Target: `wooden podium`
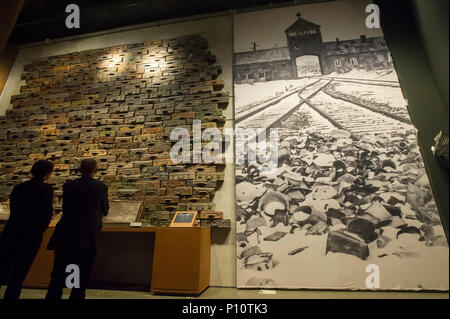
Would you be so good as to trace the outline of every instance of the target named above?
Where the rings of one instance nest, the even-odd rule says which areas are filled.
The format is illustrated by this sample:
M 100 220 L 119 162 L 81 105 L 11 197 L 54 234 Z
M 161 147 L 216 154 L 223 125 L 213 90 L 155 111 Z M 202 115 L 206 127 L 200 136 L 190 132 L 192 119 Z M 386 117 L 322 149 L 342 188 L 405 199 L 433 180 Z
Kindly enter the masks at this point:
M 199 294 L 209 286 L 210 278 L 210 228 L 161 228 L 156 234 L 151 291 L 161 293 L 178 293 Z
M 209 286 L 210 280 L 210 228 L 198 227 L 175 228 L 165 227 L 144 227 L 134 228 L 122 226 L 104 226 L 103 231 L 103 238 L 96 259 L 90 282 L 101 283 L 107 283 L 108 289 L 130 289 L 138 286 L 156 293 L 199 294 Z M 54 226 L 50 226 L 46 231 L 40 250 L 30 270 L 24 283 L 24 287 L 33 288 L 47 288 L 50 280 L 50 275 L 53 265 L 53 252 L 45 249 L 54 230 Z

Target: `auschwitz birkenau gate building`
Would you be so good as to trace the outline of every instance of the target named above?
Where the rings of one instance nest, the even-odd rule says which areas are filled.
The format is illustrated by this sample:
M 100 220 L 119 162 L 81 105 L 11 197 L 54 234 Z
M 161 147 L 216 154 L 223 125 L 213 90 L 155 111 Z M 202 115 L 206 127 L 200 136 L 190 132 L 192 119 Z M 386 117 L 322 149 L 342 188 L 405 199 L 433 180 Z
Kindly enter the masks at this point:
M 256 50 L 245 52 L 235 53 L 234 72 L 234 79 L 236 83 L 247 83 L 295 79 L 305 76 L 311 75 L 308 65 L 301 67 L 298 62 L 305 57 L 314 57 L 318 63 L 317 74 L 325 75 L 335 72 L 344 73 L 355 67 L 371 70 L 376 69 L 384 69 L 392 66 L 392 60 L 384 38 L 380 37 L 366 38 L 363 34 L 359 39 L 345 40 L 341 41 L 337 38 L 335 42 L 323 42 L 319 25 L 303 19 L 297 14 L 298 20 L 285 31 L 288 47 L 277 47 L 272 49 Z

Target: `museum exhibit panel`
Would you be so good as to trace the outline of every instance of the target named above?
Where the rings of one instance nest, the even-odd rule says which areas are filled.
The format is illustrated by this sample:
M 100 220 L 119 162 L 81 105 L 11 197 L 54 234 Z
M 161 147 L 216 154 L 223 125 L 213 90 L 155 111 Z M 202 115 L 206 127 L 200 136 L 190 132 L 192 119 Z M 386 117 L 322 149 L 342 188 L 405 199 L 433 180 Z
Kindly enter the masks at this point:
M 277 169 L 262 173 L 270 163 L 264 160 L 248 161 L 236 166 L 236 218 L 237 286 L 244 288 L 286 288 L 361 289 L 368 288 L 366 267 L 374 264 L 380 271 L 380 289 L 448 289 L 448 244 L 417 143 L 416 130 L 411 121 L 388 47 L 380 29 L 370 29 L 364 24 L 367 15 L 363 9 L 349 14 L 349 2 L 338 1 L 329 3 L 305 5 L 237 14 L 234 20 L 235 47 L 234 73 L 236 129 L 263 128 L 278 131 Z M 253 41 L 260 46 L 247 46 Z
M 371 0 L 335 0 L 300 4 L 292 2 L 261 7 L 218 9 L 202 16 L 170 16 L 171 20 L 124 26 L 33 43 L 19 29 L 12 36 L 24 38 L 0 95 L 0 233 L 9 217 L 9 196 L 14 186 L 29 179 L 31 166 L 41 158 L 55 163 L 48 183 L 54 187 L 54 216 L 45 233 L 41 248 L 24 283 L 24 288 L 48 288 L 54 253 L 45 248 L 63 212 L 63 183 L 78 178 L 81 159 L 94 158 L 99 165 L 95 178 L 108 185 L 109 214 L 103 218 L 102 238 L 89 283 L 89 289 L 149 291 L 160 294 L 199 295 L 209 287 L 230 287 L 239 289 L 449 291 L 449 249 L 442 209 L 431 167 L 419 138 L 420 133 L 394 50 L 384 28 L 370 26 Z M 448 158 L 448 134 L 445 129 L 438 150 Z M 373 268 L 380 273 L 378 281 L 367 281 Z
M 62 186 L 67 180 L 78 177 L 77 167 L 83 158 L 95 158 L 98 163 L 97 175 L 108 187 L 110 210 L 108 216 L 104 217 L 105 232 L 115 232 L 123 235 L 121 240 L 127 240 L 127 234 L 145 231 L 155 234 L 154 242 L 147 241 L 148 245 L 155 245 L 154 257 L 146 267 L 154 275 L 162 271 L 156 289 L 167 292 L 176 289 L 182 292 L 200 293 L 209 285 L 210 263 L 210 242 L 205 239 L 211 233 L 205 228 L 229 229 L 232 221 L 223 217 L 223 212 L 215 210 L 214 193 L 223 184 L 225 163 L 211 164 L 204 161 L 204 156 L 195 162 L 190 156 L 183 162 L 172 162 L 170 151 L 179 140 L 171 138 L 171 129 L 185 128 L 190 135 L 183 142 L 190 148 L 197 136 L 192 134 L 194 121 L 198 122 L 201 147 L 209 144 L 202 134 L 207 128 L 216 128 L 219 133 L 226 121 L 222 113 L 229 105 L 229 93 L 223 91 L 224 81 L 218 79 L 222 67 L 216 64 L 216 57 L 208 48 L 207 39 L 193 35 L 177 38 L 91 50 L 38 59 L 25 66 L 21 78 L 24 82 L 19 93 L 11 98 L 13 108 L 7 110 L 2 120 L 2 201 L 5 208 L 13 186 L 26 178 L 31 166 L 37 159 L 49 159 L 56 165 L 49 181 L 55 188 L 54 208 L 57 213 L 45 237 L 49 237 L 61 215 L 62 203 Z M 192 256 L 193 273 L 202 285 L 190 289 L 182 286 L 188 275 L 179 280 L 174 276 L 167 276 L 170 265 L 188 267 L 188 260 L 181 264 L 180 244 L 170 244 L 164 237 L 167 231 L 181 243 L 191 242 L 191 248 L 181 250 Z M 45 242 L 25 284 L 30 286 L 47 287 L 52 261 L 52 253 L 45 252 Z M 192 211 L 196 212 L 195 228 L 161 231 L 154 227 L 169 226 L 177 211 Z M 167 287 L 160 281 L 171 277 L 177 284 Z M 112 283 L 117 277 L 102 278 L 101 273 L 95 280 Z M 179 262 L 163 261 L 172 254 Z M 150 286 L 150 279 L 146 282 L 141 279 L 137 284 Z M 134 223 L 140 223 L 142 229 L 129 227 Z M 182 234 L 187 231 L 194 232 L 185 239 Z M 126 230 L 114 228 L 122 225 L 130 229 Z M 104 261 L 101 257 L 96 261 L 104 266 Z M 199 238 L 189 242 L 189 236 Z M 43 277 L 40 271 L 47 271 Z M 116 258 L 122 257 L 115 252 Z

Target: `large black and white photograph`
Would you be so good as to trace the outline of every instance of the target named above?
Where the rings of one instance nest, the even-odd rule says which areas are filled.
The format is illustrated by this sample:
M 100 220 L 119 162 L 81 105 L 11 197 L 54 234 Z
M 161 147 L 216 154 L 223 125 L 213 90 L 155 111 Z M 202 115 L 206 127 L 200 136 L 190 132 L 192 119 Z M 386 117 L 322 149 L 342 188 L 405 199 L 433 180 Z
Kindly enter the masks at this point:
M 242 288 L 297 288 L 425 290 L 449 290 L 449 250 L 417 141 L 417 132 L 411 120 L 388 46 L 380 28 L 369 28 L 366 23 L 370 2 L 349 0 L 287 7 L 236 14 L 234 20 L 234 69 L 235 129 L 278 129 L 277 169 L 263 173 L 264 162 L 248 160 L 236 167 L 236 217 L 237 287 Z M 371 268 L 377 270 L 377 284 L 370 285 Z

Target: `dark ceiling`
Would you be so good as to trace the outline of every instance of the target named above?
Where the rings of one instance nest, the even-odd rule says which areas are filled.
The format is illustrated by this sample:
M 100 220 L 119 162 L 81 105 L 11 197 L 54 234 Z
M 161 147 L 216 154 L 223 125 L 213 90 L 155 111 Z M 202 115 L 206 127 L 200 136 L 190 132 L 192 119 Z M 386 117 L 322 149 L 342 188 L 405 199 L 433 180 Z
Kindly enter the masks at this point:
M 269 7 L 276 7 L 288 5 L 318 2 L 317 0 L 278 1 L 274 0 L 25 0 L 24 6 L 18 18 L 14 29 L 8 41 L 12 44 L 23 44 L 33 42 L 82 34 L 131 25 L 162 20 L 230 10 L 234 9 L 239 10 L 248 8 Z M 77 4 L 80 8 L 81 16 L 80 23 L 81 29 L 67 29 L 64 24 L 68 14 L 65 10 L 66 6 L 72 3 Z

